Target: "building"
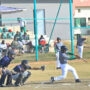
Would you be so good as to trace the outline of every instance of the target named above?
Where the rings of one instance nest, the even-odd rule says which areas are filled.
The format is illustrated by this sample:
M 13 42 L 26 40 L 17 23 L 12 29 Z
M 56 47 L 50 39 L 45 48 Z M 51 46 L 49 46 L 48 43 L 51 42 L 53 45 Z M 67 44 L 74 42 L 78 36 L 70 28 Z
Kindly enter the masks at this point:
M 73 0 L 73 8 L 74 14 L 73 12 L 74 18 L 74 26 L 77 27 L 90 27 L 90 0 Z M 82 28 L 78 29 L 81 31 L 81 34 L 89 34 L 90 36 L 90 28 Z
M 60 0 L 37 0 L 37 13 L 38 13 L 37 17 L 40 18 L 48 18 L 45 20 L 39 20 L 37 21 L 38 35 L 43 34 L 47 35 L 48 37 L 50 36 L 53 25 L 58 9 L 60 2 Z M 34 23 L 33 18 L 34 14 L 33 13 L 34 7 L 33 2 L 34 4 L 34 0 L 1 0 L 1 5 L 4 6 L 14 7 L 21 8 L 25 8 L 28 10 L 20 13 L 10 14 L 1 15 L 2 19 L 9 19 L 7 18 L 12 19 L 10 18 L 14 19 L 12 18 L 16 19 L 17 17 L 21 17 L 27 20 L 27 29 L 33 31 L 34 31 Z M 52 37 L 52 39 L 56 39 L 57 37 L 61 37 L 61 39 L 66 40 L 70 40 L 70 27 L 69 12 L 69 0 L 63 0 L 63 3 L 60 10 L 59 18 L 61 18 L 61 19 L 57 21 Z M 14 25 L 18 25 L 17 21 L 15 20 L 13 21 L 4 21 L 2 22 L 3 24 L 12 26 Z M 43 32 L 41 31 L 43 28 Z

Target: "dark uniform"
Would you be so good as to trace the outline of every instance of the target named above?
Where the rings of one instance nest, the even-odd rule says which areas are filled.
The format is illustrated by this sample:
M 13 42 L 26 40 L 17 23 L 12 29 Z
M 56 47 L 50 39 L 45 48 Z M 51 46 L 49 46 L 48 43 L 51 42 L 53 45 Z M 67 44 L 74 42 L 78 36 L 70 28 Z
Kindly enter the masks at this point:
M 14 73 L 12 75 L 12 79 L 16 81 L 15 84 L 15 86 L 19 86 L 24 84 L 24 82 L 28 79 L 31 74 L 31 72 L 25 70 L 30 69 L 32 68 L 26 64 L 28 64 L 28 61 L 27 60 L 23 60 L 21 64 L 14 67 L 13 69 Z
M 10 71 L 6 69 L 6 66 L 7 68 L 10 63 L 14 58 L 11 56 L 14 55 L 14 52 L 10 52 L 9 51 L 8 56 L 4 56 L 0 61 L 0 68 L 2 68 L 2 74 L 0 80 L 0 85 L 2 88 L 5 81 L 7 75 L 7 80 L 6 85 L 8 85 L 12 84 L 12 76 Z

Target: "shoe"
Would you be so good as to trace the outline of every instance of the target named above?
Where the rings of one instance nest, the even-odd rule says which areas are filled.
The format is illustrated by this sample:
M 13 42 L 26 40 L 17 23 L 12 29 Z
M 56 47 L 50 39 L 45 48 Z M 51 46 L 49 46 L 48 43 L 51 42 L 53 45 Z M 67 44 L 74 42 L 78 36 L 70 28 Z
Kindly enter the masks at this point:
M 8 84 L 5 86 L 10 87 L 15 86 L 12 84 Z
M 0 85 L 0 87 L 6 87 L 4 85 Z
M 15 84 L 16 87 L 20 87 L 22 85 L 18 84 Z
M 81 81 L 78 79 L 75 80 L 76 83 L 80 83 Z
M 53 83 L 55 81 L 53 76 L 52 78 L 51 76 L 51 83 Z
M 61 67 L 57 67 L 56 69 L 61 69 Z

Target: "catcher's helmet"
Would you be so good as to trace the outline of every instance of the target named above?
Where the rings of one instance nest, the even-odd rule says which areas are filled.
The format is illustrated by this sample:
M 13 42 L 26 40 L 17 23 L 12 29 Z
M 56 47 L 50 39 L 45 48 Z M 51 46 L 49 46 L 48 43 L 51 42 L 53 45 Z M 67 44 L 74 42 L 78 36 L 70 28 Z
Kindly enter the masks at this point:
M 22 60 L 21 64 L 23 65 L 28 64 L 28 60 Z
M 61 46 L 61 51 L 64 52 L 62 51 L 67 51 L 68 50 L 66 46 Z

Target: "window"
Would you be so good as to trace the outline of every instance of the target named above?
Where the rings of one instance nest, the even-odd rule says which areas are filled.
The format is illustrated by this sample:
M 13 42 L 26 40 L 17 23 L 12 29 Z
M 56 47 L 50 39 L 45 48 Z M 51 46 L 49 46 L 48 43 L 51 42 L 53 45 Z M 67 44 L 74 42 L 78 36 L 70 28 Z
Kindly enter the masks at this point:
M 88 18 L 88 26 L 90 26 L 90 18 Z
M 80 11 L 82 10 L 78 9 L 78 13 L 82 12 Z
M 37 34 L 41 35 L 45 35 L 46 33 L 45 22 L 45 18 L 44 20 L 45 16 L 45 9 L 37 9 Z M 35 28 L 35 26 L 33 27 Z M 35 29 L 34 30 L 35 33 Z M 34 14 L 34 13 L 33 12 L 33 14 Z M 34 23 L 34 25 L 35 25 L 35 24 Z
M 86 27 L 86 18 L 74 18 L 74 26 L 77 27 Z

